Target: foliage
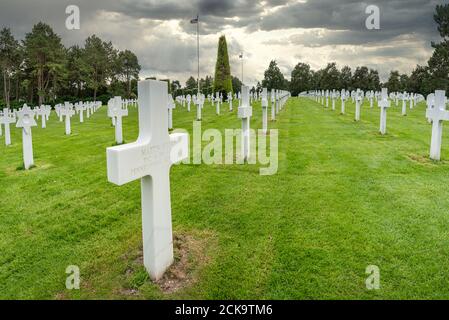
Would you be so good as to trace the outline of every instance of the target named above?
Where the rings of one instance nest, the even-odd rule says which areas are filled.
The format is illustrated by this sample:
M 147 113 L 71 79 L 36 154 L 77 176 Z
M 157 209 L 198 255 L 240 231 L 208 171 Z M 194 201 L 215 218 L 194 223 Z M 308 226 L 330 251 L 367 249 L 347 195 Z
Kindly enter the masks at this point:
M 96 99 L 98 94 L 105 96 L 120 95 L 131 98 L 136 97 L 140 67 L 136 55 L 128 50 L 121 52 L 115 49 L 110 42 L 106 42 L 94 35 L 87 38 L 84 47 L 75 45 L 68 48 L 64 47 L 60 38 L 49 25 L 39 22 L 32 29 L 21 43 L 14 39 L 9 29 L 5 28 L 0 31 L 0 64 L 2 75 L 0 82 L 3 89 L 0 96 L 2 105 L 19 106 L 26 102 L 30 104 L 56 103 L 64 99 L 86 100 L 92 98 Z
M 311 69 L 309 65 L 305 63 L 298 63 L 294 68 L 291 75 L 291 85 L 290 90 L 292 95 L 296 96 L 302 92 L 307 91 L 313 89 Z
M 273 89 L 288 89 L 284 87 L 285 84 L 284 79 L 285 81 L 284 76 L 280 70 L 275 60 L 272 60 L 269 65 L 268 69 L 264 72 L 264 79 L 262 82 L 262 86 L 270 91 Z
M 231 72 L 230 68 L 228 52 L 226 38 L 224 35 L 219 38 L 217 57 L 216 65 L 215 69 L 214 86 L 214 92 L 220 92 L 223 94 L 234 91 L 233 90 Z

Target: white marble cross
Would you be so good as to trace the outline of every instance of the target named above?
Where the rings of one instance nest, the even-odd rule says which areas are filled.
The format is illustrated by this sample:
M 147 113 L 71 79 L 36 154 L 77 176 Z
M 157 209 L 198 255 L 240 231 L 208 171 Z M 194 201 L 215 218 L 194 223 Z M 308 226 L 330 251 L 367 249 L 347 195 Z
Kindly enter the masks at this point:
M 280 108 L 280 102 L 279 104 L 280 97 L 279 90 L 276 89 L 275 91 L 276 107 L 276 114 L 279 114 Z
M 388 99 L 388 89 L 386 88 L 382 88 L 382 92 L 381 101 L 378 102 L 378 106 L 381 108 L 380 115 L 380 133 L 383 135 L 387 134 L 386 133 L 386 126 L 387 114 L 387 110 L 390 106 L 390 102 Z
M 250 119 L 252 115 L 252 108 L 250 105 L 250 100 L 249 95 L 250 97 L 249 87 L 243 85 L 241 90 L 242 94 L 242 103 L 238 110 L 238 116 L 242 121 L 242 135 L 241 150 L 242 156 L 244 161 L 248 161 L 250 156 Z
M 264 134 L 268 133 L 267 132 L 268 114 L 268 103 L 267 88 L 263 88 L 262 95 L 261 106 L 262 104 L 262 129 Z
M 64 106 L 62 106 L 60 110 L 60 114 L 61 116 L 65 116 L 65 133 L 66 135 L 70 135 L 71 133 L 71 118 L 75 113 L 71 104 L 67 102 L 65 102 Z
M 347 98 L 345 89 L 342 89 L 341 94 L 341 114 L 345 114 L 345 102 Z
M 337 98 L 337 94 L 335 89 L 334 89 L 331 94 L 332 104 L 332 110 L 335 111 L 335 99 Z
M 433 108 L 435 103 L 435 95 L 436 94 L 432 93 L 428 95 L 426 100 L 427 110 L 429 110 Z M 433 121 L 429 118 L 427 118 L 428 122 L 430 123 Z M 426 112 L 427 114 L 427 111 Z
M 10 127 L 10 123 L 11 124 L 16 122 L 16 118 L 15 113 L 10 111 L 8 108 L 4 108 L 2 113 L 0 117 L 0 128 L 3 123 L 5 130 L 5 144 L 6 146 L 11 145 Z
M 276 119 L 276 111 L 275 113 L 276 107 L 275 91 L 273 88 L 271 91 L 271 121 L 275 121 Z
M 190 107 L 192 100 L 192 98 L 190 94 L 188 94 L 186 100 L 187 98 L 187 109 L 189 113 L 190 111 Z
M 188 144 L 189 138 L 187 134 L 183 133 L 168 134 L 167 118 L 168 92 L 168 82 L 150 80 L 138 82 L 139 132 L 138 140 L 133 143 L 107 148 L 107 168 L 109 181 L 120 186 L 141 178 L 142 223 L 143 235 L 143 247 L 144 265 L 152 280 L 159 280 L 174 261 L 170 193 L 170 169 L 172 165 L 181 161 L 189 156 Z
M 122 124 L 123 122 L 122 118 L 128 116 L 128 111 L 127 109 L 122 107 L 122 98 L 119 96 L 115 96 L 111 102 L 111 104 L 109 110 L 109 116 L 113 118 L 114 119 L 115 127 L 115 136 L 116 144 L 120 145 L 121 144 L 123 143 L 123 128 Z
M 220 97 L 218 91 L 216 94 L 216 102 L 217 100 L 216 107 L 216 114 L 219 115 L 220 115 Z
M 42 105 L 40 109 L 40 114 L 42 118 L 41 117 L 42 124 L 42 128 L 46 128 L 46 123 L 49 119 L 49 117 L 51 113 L 51 106 L 47 105 Z
M 84 123 L 84 110 L 86 110 L 86 108 L 83 102 L 79 102 L 76 106 L 75 108 L 78 113 L 79 113 L 79 117 L 80 123 Z
M 62 120 L 62 115 L 60 111 L 61 111 L 61 104 L 57 104 L 56 106 L 55 104 L 55 111 L 58 117 L 59 117 L 59 121 L 62 122 L 63 118 Z
M 229 104 L 229 111 L 231 111 L 232 113 L 233 109 L 233 96 L 232 92 L 229 92 L 227 96 L 227 101 Z
M 408 98 L 407 93 L 405 92 L 401 95 L 402 103 L 402 115 L 405 116 L 407 115 L 407 110 L 406 101 Z
M 168 97 L 168 129 L 171 130 L 173 129 L 173 108 L 174 110 L 176 106 L 174 102 L 173 98 L 171 94 L 169 94 Z
M 361 107 L 361 105 L 363 101 L 363 91 L 362 91 L 359 89 L 357 89 L 356 93 L 354 98 L 355 98 L 356 107 L 355 114 L 355 121 L 360 121 Z
M 89 102 L 87 102 L 86 107 L 86 117 L 89 119 L 91 115 L 92 111 L 91 106 Z M 115 122 L 112 124 L 115 125 Z M 114 119 L 113 121 L 115 121 Z
M 205 98 L 203 99 L 201 96 L 197 98 L 196 108 L 197 106 L 197 121 L 201 121 L 202 119 L 202 109 Z
M 446 110 L 446 102 L 445 91 L 437 90 L 435 92 L 434 103 L 434 107 L 426 111 L 426 117 L 432 121 L 432 132 L 430 152 L 430 158 L 434 160 L 439 161 L 441 157 L 441 149 L 443 126 L 443 121 L 449 121 L 449 111 Z
M 34 112 L 25 104 L 21 110 L 17 112 L 18 120 L 16 124 L 16 128 L 22 128 L 23 149 L 23 153 L 24 169 L 27 170 L 34 165 L 33 151 L 32 140 L 32 134 L 31 127 L 38 126 L 34 118 L 35 116 Z

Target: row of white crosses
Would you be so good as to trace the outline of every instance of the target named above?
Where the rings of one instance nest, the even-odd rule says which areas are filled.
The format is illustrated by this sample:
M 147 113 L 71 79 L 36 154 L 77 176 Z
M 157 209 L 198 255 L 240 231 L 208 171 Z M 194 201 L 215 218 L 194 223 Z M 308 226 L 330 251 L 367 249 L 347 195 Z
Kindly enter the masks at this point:
M 329 93 L 332 100 L 332 110 L 335 110 L 335 101 L 339 95 L 341 102 L 341 114 L 345 114 L 345 102 L 350 96 L 355 103 L 355 121 L 360 121 L 361 113 L 361 107 L 363 100 L 366 96 L 363 91 L 359 89 L 350 93 L 343 89 L 340 94 L 337 90 L 333 90 Z M 390 106 L 390 102 L 388 98 L 388 90 L 384 87 L 379 95 L 373 91 L 367 92 L 367 96 L 370 102 L 370 107 L 372 107 L 374 99 L 376 99 L 381 110 L 380 115 L 380 128 L 379 130 L 382 135 L 386 135 L 387 125 L 387 110 Z M 316 101 L 325 104 L 321 97 L 326 97 L 326 101 L 328 94 L 323 91 L 313 91 L 308 95 Z
M 430 150 L 430 158 L 437 161 L 441 160 L 441 147 L 442 139 L 443 121 L 449 121 L 449 111 L 446 109 L 447 99 L 445 95 L 445 91 L 438 90 L 428 96 L 426 100 L 427 108 L 426 113 L 426 117 L 431 124 L 432 122 L 432 132 Z M 424 100 L 422 95 L 417 94 L 395 93 L 388 95 L 388 90 L 384 87 L 379 95 L 375 94 L 376 99 L 379 98 L 378 103 L 381 110 L 380 117 L 380 133 L 385 136 L 387 129 L 387 110 L 391 105 L 389 98 L 394 101 L 403 100 L 402 113 L 405 115 L 404 109 L 406 109 L 406 101 L 410 101 L 410 108 Z M 342 102 L 342 111 L 344 114 L 344 101 L 346 100 L 347 94 L 343 89 L 341 94 Z M 361 95 L 358 90 L 353 96 L 357 105 L 360 100 Z M 316 100 L 317 94 L 313 91 L 312 95 Z
M 16 123 L 16 127 L 22 129 L 22 137 L 23 157 L 24 169 L 27 170 L 34 165 L 34 161 L 32 139 L 32 127 L 37 126 L 36 118 L 41 117 L 42 123 L 42 128 L 46 128 L 46 123 L 49 119 L 51 112 L 51 106 L 45 105 L 32 109 L 25 104 L 22 108 L 15 112 L 11 111 L 7 108 L 0 112 L 0 130 L 3 124 L 5 128 L 5 145 L 11 145 L 10 124 Z M 61 121 L 63 116 L 65 119 L 65 131 L 66 135 L 71 135 L 71 128 L 70 119 L 75 113 L 73 105 L 67 102 L 63 105 L 57 105 L 57 112 Z M 96 111 L 101 106 L 101 102 L 91 103 L 91 108 Z M 16 121 L 16 114 L 17 116 L 17 124 Z
M 80 123 L 84 123 L 84 113 L 86 110 L 86 114 L 87 118 L 91 118 L 89 117 L 100 108 L 102 104 L 101 103 L 101 102 L 96 101 L 98 102 L 79 102 L 74 104 L 74 108 L 76 113 L 80 115 L 79 116 Z M 58 114 L 58 110 L 55 108 L 57 112 Z M 60 110 L 60 105 L 59 108 Z

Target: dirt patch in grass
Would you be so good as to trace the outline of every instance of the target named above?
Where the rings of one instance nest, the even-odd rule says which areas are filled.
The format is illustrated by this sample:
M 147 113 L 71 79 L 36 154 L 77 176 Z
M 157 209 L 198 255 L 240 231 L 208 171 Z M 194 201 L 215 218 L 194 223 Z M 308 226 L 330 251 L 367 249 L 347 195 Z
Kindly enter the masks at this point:
M 428 155 L 409 154 L 408 156 L 407 154 L 407 158 L 413 162 L 423 165 L 432 166 L 440 164 L 444 164 L 448 163 L 446 161 L 442 161 L 438 162 L 431 159 L 430 159 Z
M 158 286 L 163 294 L 171 294 L 191 286 L 196 282 L 201 271 L 210 261 L 210 253 L 215 245 L 213 234 L 206 232 L 188 232 L 182 231 L 180 232 L 175 232 L 173 241 L 174 247 L 174 262 L 161 279 L 153 283 Z M 143 248 L 140 246 L 137 256 L 132 257 L 128 254 L 122 257 L 131 261 L 125 271 L 125 275 L 127 284 L 120 290 L 120 294 L 129 297 L 135 297 L 140 295 L 139 288 L 149 281 L 151 281 L 143 265 Z
M 202 269 L 210 260 L 207 254 L 207 244 L 208 242 L 206 238 L 200 238 L 190 234 L 184 233 L 177 233 L 174 237 L 174 248 L 175 262 L 165 274 L 162 279 L 157 282 L 157 284 L 162 291 L 169 294 L 176 292 L 195 283 L 200 269 Z

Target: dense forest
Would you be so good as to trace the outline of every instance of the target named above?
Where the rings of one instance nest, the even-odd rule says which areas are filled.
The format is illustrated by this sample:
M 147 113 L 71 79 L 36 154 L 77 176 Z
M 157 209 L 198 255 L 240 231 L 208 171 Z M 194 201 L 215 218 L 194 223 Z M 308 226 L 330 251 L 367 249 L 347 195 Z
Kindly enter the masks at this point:
M 0 32 L 0 65 L 2 73 L 0 82 L 1 86 L 0 104 L 13 107 L 19 106 L 25 102 L 33 105 L 49 103 L 53 104 L 64 101 L 89 100 L 98 100 L 107 101 L 111 96 L 118 95 L 131 98 L 136 96 L 136 86 L 141 67 L 135 54 L 128 50 L 120 51 L 114 48 L 111 42 L 105 42 L 93 34 L 85 40 L 84 47 L 74 46 L 67 48 L 62 44 L 61 39 L 46 23 L 37 23 L 21 42 L 14 38 L 10 29 L 4 27 Z

